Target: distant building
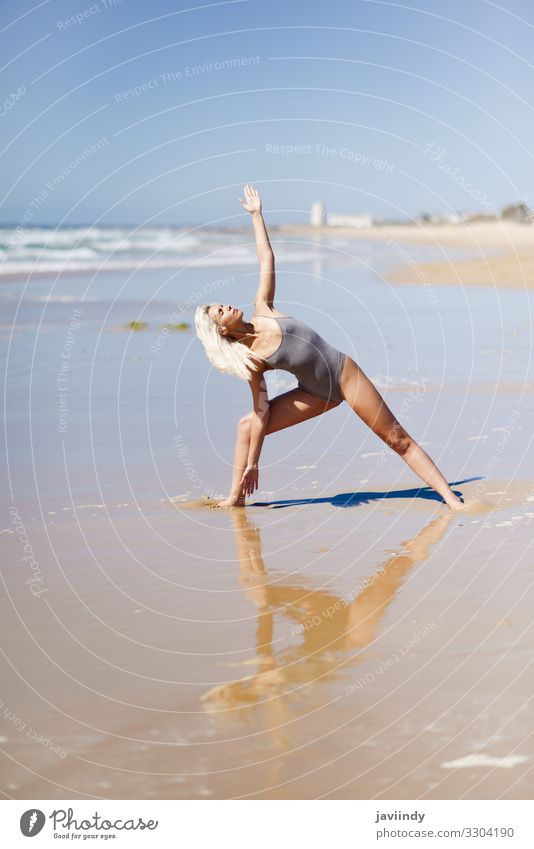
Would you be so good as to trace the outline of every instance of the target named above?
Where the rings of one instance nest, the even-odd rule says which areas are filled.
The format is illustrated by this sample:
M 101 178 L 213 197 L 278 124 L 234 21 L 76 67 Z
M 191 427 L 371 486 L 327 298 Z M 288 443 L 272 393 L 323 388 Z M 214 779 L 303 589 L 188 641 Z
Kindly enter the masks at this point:
M 320 202 L 314 202 L 311 207 L 310 216 L 310 225 L 313 227 L 317 227 L 324 226 L 326 219 L 326 213 L 324 205 Z
M 506 207 L 501 210 L 501 219 L 516 221 L 522 223 L 528 223 L 532 221 L 532 213 L 524 202 Z
M 422 223 L 443 224 L 456 224 L 461 222 L 461 216 L 456 213 L 445 212 L 436 214 L 423 213 L 419 218 Z
M 472 212 L 474 213 L 466 213 L 462 216 L 462 220 L 467 223 L 487 222 L 499 220 L 499 215 L 495 213 Z
M 362 228 L 371 227 L 373 224 L 373 218 L 368 215 L 355 215 L 333 214 L 329 214 L 327 217 L 327 222 L 328 226 L 345 226 L 357 228 Z

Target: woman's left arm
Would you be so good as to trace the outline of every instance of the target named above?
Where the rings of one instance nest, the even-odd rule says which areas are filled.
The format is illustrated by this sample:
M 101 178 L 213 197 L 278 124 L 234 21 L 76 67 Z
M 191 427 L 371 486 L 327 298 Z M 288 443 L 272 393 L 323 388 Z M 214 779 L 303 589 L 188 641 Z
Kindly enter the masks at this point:
M 252 419 L 247 465 L 240 482 L 245 495 L 251 494 L 258 486 L 259 472 L 258 463 L 263 443 L 268 427 L 270 416 L 270 408 L 264 373 L 254 372 L 251 377 L 249 384 L 253 395 L 254 408 Z

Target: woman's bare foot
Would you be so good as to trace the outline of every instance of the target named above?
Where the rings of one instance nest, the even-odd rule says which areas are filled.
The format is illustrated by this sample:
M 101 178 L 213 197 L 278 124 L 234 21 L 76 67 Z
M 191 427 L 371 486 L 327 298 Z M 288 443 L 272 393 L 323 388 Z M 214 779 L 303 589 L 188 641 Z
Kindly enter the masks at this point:
M 241 507 L 245 505 L 245 498 L 242 496 L 238 497 L 229 497 L 220 501 L 218 504 L 219 507 Z
M 212 507 L 224 508 L 241 507 L 245 507 L 245 500 L 243 496 L 235 497 L 230 496 L 226 498 L 216 501 L 211 502 L 211 500 L 208 500 L 207 506 L 211 508 Z

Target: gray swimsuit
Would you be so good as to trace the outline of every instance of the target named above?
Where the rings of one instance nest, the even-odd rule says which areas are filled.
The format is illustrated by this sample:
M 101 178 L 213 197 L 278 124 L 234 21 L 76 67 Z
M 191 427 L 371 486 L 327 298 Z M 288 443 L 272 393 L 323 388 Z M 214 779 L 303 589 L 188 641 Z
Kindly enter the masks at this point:
M 332 401 L 343 401 L 339 383 L 345 358 L 345 354 L 335 348 L 328 343 L 307 324 L 291 316 L 263 316 L 276 319 L 281 329 L 282 339 L 278 349 L 269 357 L 264 358 L 268 364 L 275 368 L 289 371 L 297 377 L 299 388 L 316 396 Z

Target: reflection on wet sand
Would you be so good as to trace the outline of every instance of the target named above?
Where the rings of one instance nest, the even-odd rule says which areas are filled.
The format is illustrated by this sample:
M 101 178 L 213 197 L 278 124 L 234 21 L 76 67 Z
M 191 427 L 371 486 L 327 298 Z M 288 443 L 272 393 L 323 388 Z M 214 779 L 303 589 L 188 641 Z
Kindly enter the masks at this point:
M 340 597 L 321 589 L 306 589 L 281 578 L 270 580 L 263 562 L 259 529 L 249 520 L 245 510 L 232 511 L 240 579 L 247 597 L 258 608 L 256 658 L 257 671 L 225 684 L 213 687 L 202 696 L 205 709 L 213 711 L 232 711 L 247 720 L 247 710 L 258 709 L 261 704 L 267 710 L 267 723 L 274 733 L 278 748 L 285 748 L 282 726 L 289 703 L 307 698 L 307 710 L 312 707 L 308 699 L 321 685 L 345 678 L 347 670 L 359 662 L 364 651 L 377 636 L 380 623 L 405 578 L 416 564 L 426 559 L 431 546 L 441 539 L 452 517 L 452 513 L 443 514 L 429 522 L 415 537 L 404 544 L 403 551 L 388 558 L 365 583 L 361 590 Z M 288 618 L 293 624 L 291 631 L 296 641 L 277 650 L 272 641 L 276 616 Z

